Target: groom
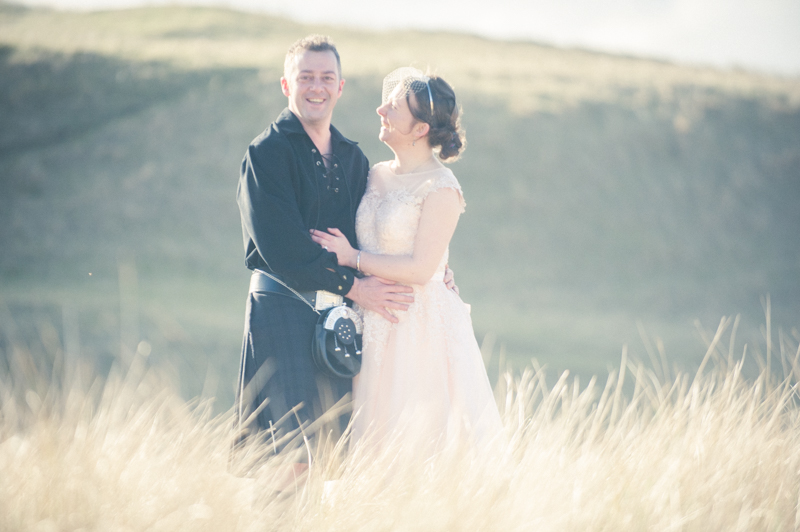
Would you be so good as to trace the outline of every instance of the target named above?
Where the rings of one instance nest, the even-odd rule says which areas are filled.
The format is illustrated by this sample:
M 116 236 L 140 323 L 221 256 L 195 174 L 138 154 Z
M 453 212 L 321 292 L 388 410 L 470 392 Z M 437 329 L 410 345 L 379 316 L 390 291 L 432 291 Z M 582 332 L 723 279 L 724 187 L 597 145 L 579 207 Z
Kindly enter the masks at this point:
M 311 342 L 318 315 L 287 286 L 321 309 L 341 301 L 343 296 L 395 323 L 397 319 L 387 309 L 405 310 L 413 300 L 412 288 L 374 277 L 359 278 L 353 270 L 338 265 L 336 255 L 321 248 L 310 239 L 309 229 L 339 228 L 356 248 L 355 213 L 365 189 L 369 163 L 360 148 L 331 125 L 332 112 L 344 88 L 339 55 L 333 43 L 325 36 L 313 35 L 295 42 L 287 52 L 281 86 L 289 105 L 270 126 L 250 143 L 242 163 L 237 197 L 243 230 L 246 267 L 253 271 L 246 310 L 245 327 L 235 406 L 235 449 L 250 437 L 259 435 L 277 452 L 351 390 L 351 380 L 329 377 L 315 367 L 311 354 Z M 342 423 L 334 423 L 332 429 L 336 436 Z

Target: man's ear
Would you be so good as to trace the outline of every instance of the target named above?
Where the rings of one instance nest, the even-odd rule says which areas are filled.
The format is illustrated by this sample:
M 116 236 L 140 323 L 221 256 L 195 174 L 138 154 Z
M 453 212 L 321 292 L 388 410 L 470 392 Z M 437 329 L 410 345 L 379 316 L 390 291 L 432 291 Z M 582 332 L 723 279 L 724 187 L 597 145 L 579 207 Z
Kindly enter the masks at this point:
M 341 96 L 343 88 L 345 84 L 345 80 L 341 78 L 338 91 L 338 96 Z
M 288 97 L 291 95 L 291 90 L 290 92 L 289 84 L 285 77 L 281 77 L 280 81 L 283 94 Z

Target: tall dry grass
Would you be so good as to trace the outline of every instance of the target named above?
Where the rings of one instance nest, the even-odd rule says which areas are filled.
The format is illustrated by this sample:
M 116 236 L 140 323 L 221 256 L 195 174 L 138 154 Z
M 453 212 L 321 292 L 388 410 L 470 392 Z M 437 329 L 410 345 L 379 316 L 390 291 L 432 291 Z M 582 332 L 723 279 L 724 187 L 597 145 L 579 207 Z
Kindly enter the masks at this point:
M 146 369 L 139 358 L 123 373 L 115 371 L 103 382 L 73 375 L 69 386 L 31 377 L 23 349 L 9 349 L 10 373 L 0 383 L 0 529 L 5 530 L 167 530 L 311 530 L 426 530 L 609 530 L 708 531 L 797 530 L 800 525 L 800 431 L 797 386 L 799 373 L 797 344 L 782 335 L 775 347 L 768 340 L 760 374 L 749 380 L 741 373 L 751 351 L 735 358 L 732 320 L 722 320 L 697 374 L 674 373 L 656 353 L 650 368 L 622 357 L 622 372 L 611 372 L 604 385 L 595 380 L 583 385 L 565 373 L 551 389 L 541 368 L 531 369 L 516 377 L 506 373 L 496 389 L 506 429 L 487 453 L 454 442 L 431 459 L 416 462 L 399 458 L 414 453 L 400 442 L 380 457 L 329 445 L 297 488 L 276 495 L 275 480 L 284 473 L 288 455 L 270 457 L 247 479 L 227 473 L 231 416 L 211 416 L 207 403 L 183 401 L 156 371 Z M 773 357 L 782 361 L 783 375 L 770 371 Z

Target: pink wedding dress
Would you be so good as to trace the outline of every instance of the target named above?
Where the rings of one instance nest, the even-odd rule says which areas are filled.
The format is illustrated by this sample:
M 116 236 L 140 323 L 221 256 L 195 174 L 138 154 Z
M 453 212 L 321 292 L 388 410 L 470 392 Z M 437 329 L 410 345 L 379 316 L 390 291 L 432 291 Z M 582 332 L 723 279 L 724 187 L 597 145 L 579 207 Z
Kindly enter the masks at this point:
M 423 453 L 434 451 L 452 437 L 478 442 L 485 441 L 501 432 L 501 421 L 472 326 L 468 305 L 442 282 L 448 255 L 446 251 L 433 277 L 426 284 L 413 286 L 415 300 L 408 310 L 394 312 L 400 322 L 394 325 L 376 313 L 362 310 L 364 322 L 362 368 L 353 383 L 354 414 L 352 444 L 366 439 L 372 447 L 383 448 L 391 441 L 411 442 Z M 428 193 L 443 188 L 453 188 L 461 195 L 461 187 L 449 168 L 397 175 L 386 162 L 376 164 L 370 171 L 367 188 L 357 212 L 356 229 L 360 249 L 372 253 L 388 255 L 408 255 L 412 253 L 423 204 Z M 461 196 L 462 212 L 465 204 Z

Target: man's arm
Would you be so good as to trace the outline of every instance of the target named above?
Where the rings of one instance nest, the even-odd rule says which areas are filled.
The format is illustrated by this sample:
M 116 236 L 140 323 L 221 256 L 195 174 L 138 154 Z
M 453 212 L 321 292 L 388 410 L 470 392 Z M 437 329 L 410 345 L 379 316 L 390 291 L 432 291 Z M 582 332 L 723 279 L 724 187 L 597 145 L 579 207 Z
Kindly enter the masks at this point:
M 354 276 L 352 271 L 339 265 L 334 254 L 324 251 L 311 240 L 301 216 L 291 175 L 299 171 L 290 145 L 286 142 L 273 141 L 268 145 L 250 145 L 242 163 L 238 195 L 238 202 L 244 227 L 255 245 L 258 252 L 272 270 L 282 276 L 295 287 L 302 290 L 322 289 L 343 295 L 347 294 L 352 288 Z
M 346 297 L 350 298 L 363 308 L 377 312 L 386 319 L 393 323 L 400 321 L 388 310 L 393 309 L 405 311 L 413 301 L 413 291 L 411 287 L 395 283 L 375 276 L 363 278 L 356 278 L 352 288 Z

